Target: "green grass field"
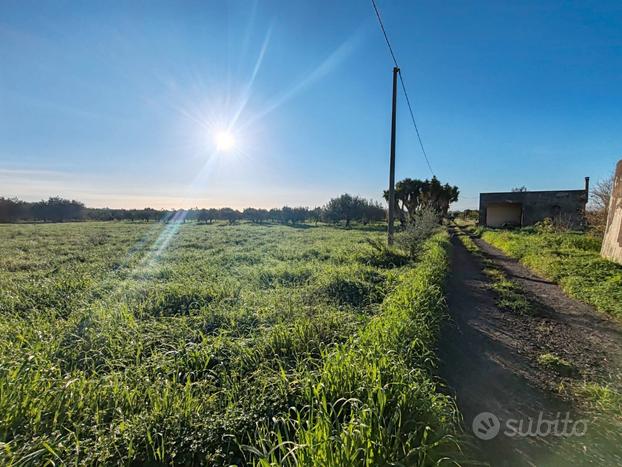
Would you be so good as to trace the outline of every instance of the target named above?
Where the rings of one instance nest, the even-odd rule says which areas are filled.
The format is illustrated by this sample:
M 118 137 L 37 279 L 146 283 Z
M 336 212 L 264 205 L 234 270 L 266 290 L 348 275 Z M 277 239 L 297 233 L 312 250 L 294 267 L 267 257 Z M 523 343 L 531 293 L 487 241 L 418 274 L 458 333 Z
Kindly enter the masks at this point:
M 448 237 L 441 232 L 428 241 L 416 260 L 373 246 L 384 235 L 371 229 L 342 229 L 323 226 L 154 224 L 110 223 L 77 223 L 41 225 L 0 225 L 0 463 L 9 465 L 76 464 L 269 464 L 314 465 L 429 464 L 456 453 L 453 436 L 457 414 L 452 400 L 438 392 L 431 371 L 436 359 L 432 351 L 444 311 L 443 285 L 448 263 Z
M 601 240 L 581 233 L 554 233 L 538 232 L 526 229 L 513 231 L 493 230 L 484 230 L 481 235 L 484 240 L 520 261 L 545 277 L 559 284 L 566 293 L 618 318 L 622 318 L 622 266 L 604 259 L 600 255 Z

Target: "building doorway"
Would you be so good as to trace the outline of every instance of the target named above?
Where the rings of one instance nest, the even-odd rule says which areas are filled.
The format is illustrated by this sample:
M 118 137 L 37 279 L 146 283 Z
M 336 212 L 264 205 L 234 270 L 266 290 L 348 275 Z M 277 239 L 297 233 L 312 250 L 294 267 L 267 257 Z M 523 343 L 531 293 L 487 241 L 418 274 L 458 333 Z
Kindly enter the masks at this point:
M 487 206 L 486 213 L 486 225 L 492 227 L 521 226 L 522 224 L 522 203 L 492 203 Z

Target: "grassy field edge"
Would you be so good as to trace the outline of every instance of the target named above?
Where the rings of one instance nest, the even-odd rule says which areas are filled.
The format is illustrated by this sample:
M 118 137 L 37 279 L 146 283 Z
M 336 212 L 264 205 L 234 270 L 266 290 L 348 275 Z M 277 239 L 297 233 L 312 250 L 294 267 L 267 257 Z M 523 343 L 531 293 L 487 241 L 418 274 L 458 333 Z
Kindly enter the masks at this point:
M 454 435 L 459 417 L 453 399 L 440 393 L 432 375 L 432 370 L 436 363 L 434 348 L 446 310 L 444 285 L 449 266 L 450 241 L 447 232 L 441 232 L 427 241 L 416 267 L 401 274 L 397 285 L 385 299 L 380 313 L 372 319 L 358 336 L 327 351 L 320 369 L 307 383 L 306 391 L 307 405 L 301 410 L 293 410 L 279 421 L 276 430 L 273 423 L 258 427 L 256 441 L 252 447 L 246 446 L 250 462 L 266 465 L 276 464 L 307 465 L 424 465 L 435 464 L 455 457 L 459 451 Z
M 484 230 L 481 235 L 482 239 L 520 262 L 545 278 L 558 284 L 570 296 L 593 306 L 599 311 L 610 314 L 618 319 L 622 319 L 622 266 L 600 257 L 600 244 L 598 240 L 577 233 L 541 233 L 498 231 Z

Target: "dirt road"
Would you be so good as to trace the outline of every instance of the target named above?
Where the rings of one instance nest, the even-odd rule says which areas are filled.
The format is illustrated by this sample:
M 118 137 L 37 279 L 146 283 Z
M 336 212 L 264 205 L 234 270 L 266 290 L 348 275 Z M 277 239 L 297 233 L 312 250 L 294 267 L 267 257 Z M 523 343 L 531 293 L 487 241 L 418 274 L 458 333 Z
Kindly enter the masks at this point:
M 488 277 L 483 273 L 480 259 L 468 251 L 454 235 L 453 242 L 452 270 L 448 286 L 448 303 L 451 319 L 443 331 L 439 351 L 441 360 L 440 375 L 455 394 L 464 419 L 465 434 L 473 444 L 472 458 L 493 465 L 622 465 L 622 436 L 609 422 L 581 412 L 576 403 L 562 388 L 579 381 L 597 381 L 620 386 L 622 356 L 622 331 L 617 323 L 597 313 L 589 306 L 567 297 L 557 286 L 538 277 L 521 265 L 479 239 L 475 239 L 484 256 L 491 260 L 524 290 L 531 304 L 532 312 L 525 314 L 499 309 L 495 292 L 490 289 Z M 576 370 L 575 374 L 562 376 L 538 363 L 538 355 L 553 353 L 571 362 Z

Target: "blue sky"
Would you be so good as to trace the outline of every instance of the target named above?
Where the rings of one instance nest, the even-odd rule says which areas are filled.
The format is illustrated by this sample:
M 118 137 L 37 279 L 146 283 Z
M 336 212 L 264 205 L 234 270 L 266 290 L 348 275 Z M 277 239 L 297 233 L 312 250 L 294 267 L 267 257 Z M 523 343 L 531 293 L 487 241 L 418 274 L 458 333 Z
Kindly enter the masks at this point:
M 387 184 L 392 64 L 369 1 L 136 1 L 84 2 L 4 0 L 0 3 L 0 195 L 36 200 L 53 194 L 83 200 L 90 206 L 133 207 L 250 206 L 317 205 L 344 191 L 378 199 Z M 530 189 L 582 188 L 584 175 L 596 180 L 609 174 L 622 154 L 622 4 L 618 1 L 378 1 L 413 101 L 418 124 L 434 171 L 441 180 L 460 186 L 462 198 L 457 207 L 476 207 L 478 192 L 507 190 L 523 184 Z M 430 177 L 401 95 L 398 105 L 397 177 Z M 215 151 L 212 133 L 231 127 L 237 143 L 233 151 Z

